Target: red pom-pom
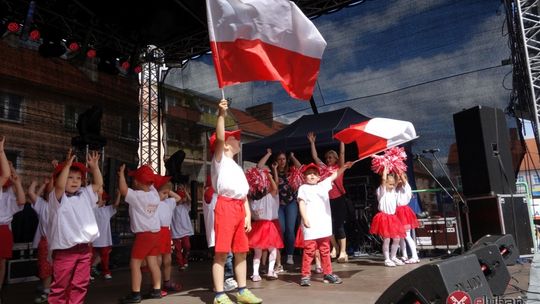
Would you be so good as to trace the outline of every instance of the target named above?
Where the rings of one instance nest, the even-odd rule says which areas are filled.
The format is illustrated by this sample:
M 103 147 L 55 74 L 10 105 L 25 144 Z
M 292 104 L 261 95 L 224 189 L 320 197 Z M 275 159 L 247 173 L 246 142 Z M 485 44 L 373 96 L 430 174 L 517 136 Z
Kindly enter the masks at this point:
M 247 170 L 245 174 L 249 185 L 249 191 L 248 195 L 251 199 L 258 200 L 265 196 L 268 192 L 270 187 L 270 181 L 268 177 L 268 170 L 262 169 L 255 167 Z
M 302 172 L 303 165 L 298 168 L 293 166 L 290 170 L 287 177 L 290 186 L 292 190 L 296 192 L 301 185 L 304 184 L 304 176 Z
M 394 173 L 399 174 L 406 171 L 407 167 L 405 161 L 407 157 L 406 153 L 404 149 L 400 147 L 394 147 L 385 151 L 384 155 L 374 155 L 372 158 L 372 171 L 378 174 L 382 174 L 385 168 L 387 169 L 388 173 Z
M 328 166 L 324 164 L 323 164 L 319 166 L 320 176 L 320 181 L 322 181 L 324 180 L 330 176 L 336 171 L 338 170 L 338 167 L 336 166 Z

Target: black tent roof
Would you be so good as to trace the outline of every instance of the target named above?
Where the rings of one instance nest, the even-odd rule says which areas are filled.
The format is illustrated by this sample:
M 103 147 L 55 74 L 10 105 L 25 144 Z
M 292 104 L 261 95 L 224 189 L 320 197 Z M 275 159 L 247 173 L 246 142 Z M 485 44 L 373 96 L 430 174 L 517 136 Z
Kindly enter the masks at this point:
M 254 142 L 244 144 L 242 148 L 242 158 L 245 160 L 256 162 L 266 153 L 266 148 L 271 148 L 275 154 L 277 151 L 294 152 L 304 152 L 309 151 L 310 147 L 307 137 L 307 133 L 313 131 L 316 135 L 316 145 L 318 149 L 335 149 L 338 145 L 338 141 L 333 139 L 333 135 L 353 124 L 368 120 L 371 118 L 357 112 L 351 108 L 346 107 L 337 110 L 318 114 L 304 115 L 285 128 L 277 132 L 272 135 Z

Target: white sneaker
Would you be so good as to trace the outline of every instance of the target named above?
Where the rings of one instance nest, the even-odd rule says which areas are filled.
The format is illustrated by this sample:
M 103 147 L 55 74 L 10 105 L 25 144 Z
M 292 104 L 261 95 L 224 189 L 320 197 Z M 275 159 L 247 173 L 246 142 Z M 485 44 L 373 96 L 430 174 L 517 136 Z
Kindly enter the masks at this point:
M 288 255 L 287 257 L 286 264 L 291 265 L 293 265 L 294 264 L 293 255 Z
M 396 267 L 396 265 L 392 260 L 388 259 L 387 258 L 384 262 L 384 265 L 388 267 Z
M 231 291 L 237 288 L 238 286 L 238 285 L 237 281 L 233 278 L 229 278 L 224 281 L 224 291 Z
M 390 259 L 396 264 L 394 265 L 401 266 L 405 265 L 405 263 L 401 261 L 401 260 L 396 257 Z
M 105 274 L 104 277 L 104 279 L 108 280 L 112 279 L 112 275 L 110 274 Z

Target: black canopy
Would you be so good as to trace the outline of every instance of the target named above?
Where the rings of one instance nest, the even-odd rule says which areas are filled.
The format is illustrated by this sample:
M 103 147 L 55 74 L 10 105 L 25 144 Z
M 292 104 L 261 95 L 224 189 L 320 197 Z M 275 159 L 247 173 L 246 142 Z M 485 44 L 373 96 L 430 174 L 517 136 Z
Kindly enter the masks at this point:
M 300 118 L 285 128 L 277 132 L 272 135 L 257 141 L 244 144 L 242 150 L 242 156 L 244 160 L 256 162 L 266 153 L 266 149 L 270 148 L 275 152 L 281 151 L 290 152 L 308 152 L 310 148 L 306 133 L 313 131 L 316 135 L 316 145 L 321 151 L 338 147 L 338 141 L 333 138 L 333 135 L 353 124 L 359 123 L 370 119 L 370 117 L 365 116 L 348 107 L 337 110 L 318 114 L 305 115 Z

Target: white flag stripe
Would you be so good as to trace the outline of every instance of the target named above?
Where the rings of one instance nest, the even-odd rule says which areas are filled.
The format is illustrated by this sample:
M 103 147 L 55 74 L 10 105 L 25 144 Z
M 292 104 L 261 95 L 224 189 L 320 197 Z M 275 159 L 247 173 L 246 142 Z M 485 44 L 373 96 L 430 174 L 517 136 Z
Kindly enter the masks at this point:
M 266 43 L 314 58 L 322 58 L 326 43 L 323 37 L 312 23 L 293 2 L 285 0 L 274 0 L 270 1 L 256 0 L 207 0 L 207 9 L 209 25 L 210 40 L 217 42 L 232 42 L 238 39 L 253 40 L 260 40 Z M 314 40 L 323 43 L 313 43 Z

